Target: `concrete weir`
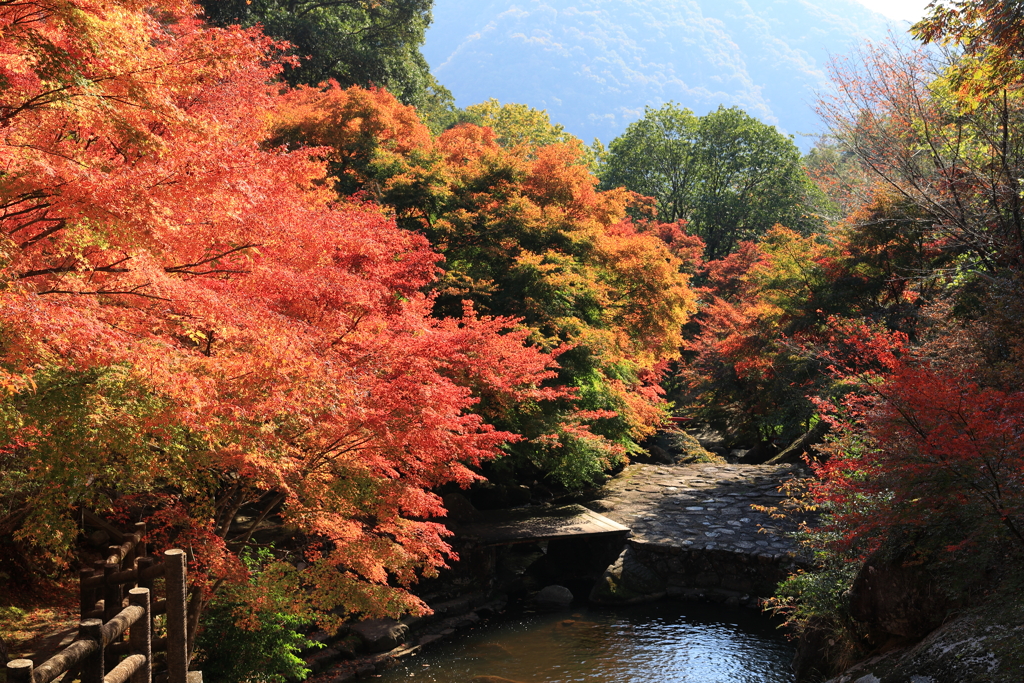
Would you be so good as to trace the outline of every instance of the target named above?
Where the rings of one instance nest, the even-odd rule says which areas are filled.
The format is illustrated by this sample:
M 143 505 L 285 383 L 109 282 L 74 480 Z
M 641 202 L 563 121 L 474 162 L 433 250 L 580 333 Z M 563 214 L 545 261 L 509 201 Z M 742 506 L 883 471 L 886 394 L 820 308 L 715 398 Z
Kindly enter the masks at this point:
M 777 584 L 800 563 L 799 550 L 787 533 L 795 528 L 793 523 L 772 518 L 754 506 L 778 507 L 786 498 L 779 488 L 787 480 L 800 475 L 794 466 L 694 464 L 690 465 L 634 465 L 606 485 L 600 498 L 587 506 L 632 530 L 625 550 L 593 589 L 592 601 L 610 604 L 654 599 L 665 595 L 720 600 L 733 604 L 756 604 L 758 598 L 772 595 Z

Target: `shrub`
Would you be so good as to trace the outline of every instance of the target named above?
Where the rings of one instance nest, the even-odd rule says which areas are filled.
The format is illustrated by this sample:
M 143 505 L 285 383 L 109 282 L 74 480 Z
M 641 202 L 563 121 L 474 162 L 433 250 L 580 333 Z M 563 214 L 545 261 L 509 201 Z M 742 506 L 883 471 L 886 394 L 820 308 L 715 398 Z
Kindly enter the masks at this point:
M 205 679 L 211 683 L 282 683 L 286 680 L 303 680 L 311 673 L 297 653 L 303 649 L 319 646 L 297 630 L 311 620 L 294 596 L 296 570 L 290 565 L 276 560 L 268 549 L 243 553 L 242 558 L 251 572 L 248 583 L 225 587 L 211 602 L 205 614 L 203 627 L 196 639 Z

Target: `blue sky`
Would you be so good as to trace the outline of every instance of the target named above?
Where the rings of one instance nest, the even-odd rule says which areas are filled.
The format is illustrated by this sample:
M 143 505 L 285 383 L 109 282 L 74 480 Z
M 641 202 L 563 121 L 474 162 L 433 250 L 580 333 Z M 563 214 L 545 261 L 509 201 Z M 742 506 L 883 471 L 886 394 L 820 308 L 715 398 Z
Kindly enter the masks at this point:
M 923 16 L 924 10 L 928 3 L 928 0 L 859 0 L 863 5 L 892 19 L 901 20 L 916 21 Z

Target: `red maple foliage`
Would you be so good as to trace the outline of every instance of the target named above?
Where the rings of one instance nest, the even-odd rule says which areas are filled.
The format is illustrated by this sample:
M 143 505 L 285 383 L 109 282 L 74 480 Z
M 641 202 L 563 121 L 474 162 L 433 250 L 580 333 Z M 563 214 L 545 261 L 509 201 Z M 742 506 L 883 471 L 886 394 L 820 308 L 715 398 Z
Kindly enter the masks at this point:
M 841 437 L 830 445 L 830 459 L 813 465 L 818 478 L 811 485 L 810 493 L 831 511 L 830 526 L 821 530 L 837 532 L 835 547 L 866 556 L 897 530 L 924 530 L 944 536 L 948 551 L 1006 540 L 1024 547 L 1024 452 L 1019 441 L 1024 428 L 1024 393 L 980 386 L 966 377 L 954 376 L 923 364 L 901 362 L 884 381 L 872 383 L 869 394 L 848 398 L 844 420 L 836 421 L 842 428 Z
M 376 614 L 423 608 L 403 587 L 451 557 L 442 526 L 427 519 L 444 514 L 440 499 L 428 490 L 446 482 L 470 483 L 477 475 L 470 469 L 516 436 L 495 430 L 470 410 L 484 393 L 501 400 L 540 401 L 558 394 L 539 385 L 552 374 L 552 357 L 527 346 L 515 320 L 473 314 L 443 321 L 430 318 L 431 300 L 420 292 L 440 271 L 425 237 L 399 229 L 387 212 L 372 204 L 338 201 L 313 150 L 268 146 L 270 113 L 283 107 L 272 42 L 254 30 L 206 28 L 187 1 L 48 0 L 0 5 L 0 124 L 4 133 L 0 150 L 0 387 L 5 395 L 0 420 L 0 456 L 7 481 L 0 493 L 0 526 L 27 544 L 63 555 L 77 534 L 73 514 L 78 505 L 105 509 L 129 495 L 146 495 L 170 541 L 202 540 L 205 567 L 229 575 L 234 552 L 252 536 L 232 523 L 243 505 L 260 503 L 309 540 L 307 573 L 321 608 Z
M 520 317 L 532 331 L 531 342 L 561 354 L 562 369 L 552 384 L 573 398 L 542 412 L 527 403 L 496 411 L 493 402 L 483 401 L 480 408 L 528 438 L 514 447 L 501 466 L 577 488 L 614 464 L 662 422 L 667 407 L 657 385 L 668 360 L 678 356 L 681 327 L 693 310 L 694 298 L 688 277 L 696 267 L 679 262 L 660 233 L 676 241 L 680 254 L 695 262 L 700 242 L 686 237 L 679 226 L 634 226 L 627 218 L 627 209 L 645 201 L 622 188 L 600 192 L 580 141 L 503 147 L 493 129 L 470 124 L 457 125 L 432 139 L 413 111 L 384 91 L 326 85 L 294 92 L 275 126 L 282 143 L 314 145 L 327 161 L 340 193 L 362 192 L 394 210 L 399 226 L 424 234 L 445 258 L 443 279 L 437 283 L 434 316 L 454 315 L 468 299 L 482 312 Z

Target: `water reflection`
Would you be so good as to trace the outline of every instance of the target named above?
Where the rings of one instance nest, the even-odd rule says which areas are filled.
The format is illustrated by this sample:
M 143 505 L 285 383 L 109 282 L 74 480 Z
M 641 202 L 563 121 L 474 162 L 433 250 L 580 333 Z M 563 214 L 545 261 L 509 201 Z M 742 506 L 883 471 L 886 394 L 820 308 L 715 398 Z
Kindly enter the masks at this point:
M 507 683 L 743 683 L 791 683 L 794 679 L 789 666 L 793 649 L 766 618 L 748 610 L 670 602 L 610 610 L 584 609 L 556 614 L 524 615 L 459 635 L 457 641 L 408 660 L 376 679 L 388 683 L 412 680 L 433 683 Z

